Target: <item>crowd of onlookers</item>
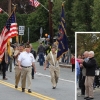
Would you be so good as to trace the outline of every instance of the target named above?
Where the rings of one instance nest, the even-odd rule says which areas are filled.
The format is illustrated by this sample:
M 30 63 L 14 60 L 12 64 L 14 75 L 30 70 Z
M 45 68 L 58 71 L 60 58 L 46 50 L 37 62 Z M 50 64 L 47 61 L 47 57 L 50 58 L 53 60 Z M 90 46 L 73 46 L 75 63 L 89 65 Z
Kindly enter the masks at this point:
M 78 85 L 78 86 L 81 90 L 81 94 L 77 96 L 84 96 L 84 99 L 89 100 L 94 99 L 94 95 L 93 90 L 95 87 L 100 85 L 99 80 L 95 78 L 97 78 L 98 77 L 99 79 L 99 75 L 100 74 L 96 75 L 96 70 L 98 70 L 98 66 L 96 61 L 94 57 L 94 52 L 92 51 L 85 51 L 82 55 L 78 55 L 77 59 L 76 60 L 76 73 L 77 79 L 76 77 Z

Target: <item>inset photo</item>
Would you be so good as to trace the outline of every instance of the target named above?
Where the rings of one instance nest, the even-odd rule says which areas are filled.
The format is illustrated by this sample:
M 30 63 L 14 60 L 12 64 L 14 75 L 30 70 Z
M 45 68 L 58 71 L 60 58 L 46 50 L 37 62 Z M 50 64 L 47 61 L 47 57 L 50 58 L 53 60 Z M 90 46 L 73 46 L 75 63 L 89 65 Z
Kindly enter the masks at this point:
M 99 96 L 100 92 L 100 32 L 75 32 L 75 40 L 76 38 L 75 42 L 76 48 L 75 47 L 76 64 L 75 69 L 76 67 L 76 100 L 90 100 L 94 99 L 96 100 L 100 100 L 100 94 Z

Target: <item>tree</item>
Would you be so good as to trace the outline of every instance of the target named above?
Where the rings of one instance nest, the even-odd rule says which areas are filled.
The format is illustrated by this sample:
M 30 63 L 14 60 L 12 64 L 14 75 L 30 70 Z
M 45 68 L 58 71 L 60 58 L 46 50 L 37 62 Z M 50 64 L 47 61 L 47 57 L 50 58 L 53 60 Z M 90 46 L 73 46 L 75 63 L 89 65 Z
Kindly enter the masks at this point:
M 74 29 L 74 31 L 92 31 L 91 23 L 92 19 L 92 10 L 91 6 L 93 5 L 93 0 L 75 0 L 73 3 L 72 11 L 73 23 L 72 22 Z
M 94 51 L 96 60 L 99 65 L 100 63 L 100 56 L 99 55 L 100 47 L 99 43 L 100 45 L 100 34 L 90 33 L 92 34 L 86 33 L 88 34 L 84 33 L 83 34 L 81 33 L 79 34 L 78 32 L 77 37 L 77 42 L 76 40 L 77 44 L 77 55 L 83 54 L 84 51 Z M 83 39 L 83 37 L 84 37 L 84 38 Z
M 100 0 L 94 0 L 94 4 L 93 8 L 92 6 L 93 10 L 92 23 L 92 27 L 94 31 L 100 31 Z

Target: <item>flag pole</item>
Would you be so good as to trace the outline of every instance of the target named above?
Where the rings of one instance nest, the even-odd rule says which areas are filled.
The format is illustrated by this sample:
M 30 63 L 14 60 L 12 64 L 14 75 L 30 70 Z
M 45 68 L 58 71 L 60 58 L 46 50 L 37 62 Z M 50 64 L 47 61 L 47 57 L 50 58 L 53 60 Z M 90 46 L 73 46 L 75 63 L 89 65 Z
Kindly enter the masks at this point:
M 19 46 L 19 38 L 20 37 L 16 36 L 16 42 Z M 11 4 L 15 7 L 13 8 L 14 10 L 14 14 L 16 9 L 17 4 Z
M 44 5 L 39 2 L 42 7 L 49 12 L 49 11 Z
M 2 9 L 2 10 L 9 18 L 9 14 Z

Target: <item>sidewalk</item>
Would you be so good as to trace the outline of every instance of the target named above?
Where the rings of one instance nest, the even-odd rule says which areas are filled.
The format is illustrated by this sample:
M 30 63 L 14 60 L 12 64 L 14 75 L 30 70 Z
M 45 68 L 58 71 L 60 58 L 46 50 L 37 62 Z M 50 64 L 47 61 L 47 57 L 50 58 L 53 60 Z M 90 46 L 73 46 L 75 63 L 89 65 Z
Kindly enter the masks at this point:
M 92 100 L 100 100 L 100 88 L 95 88 L 94 92 L 93 90 L 94 94 L 94 99 Z M 81 93 L 80 89 L 77 89 L 77 95 L 77 99 L 75 100 L 85 100 L 84 97 L 85 96 L 78 96 L 78 95 L 82 94 Z
M 60 62 L 59 66 L 60 64 L 60 67 L 67 68 L 71 68 L 73 66 L 70 64 Z

